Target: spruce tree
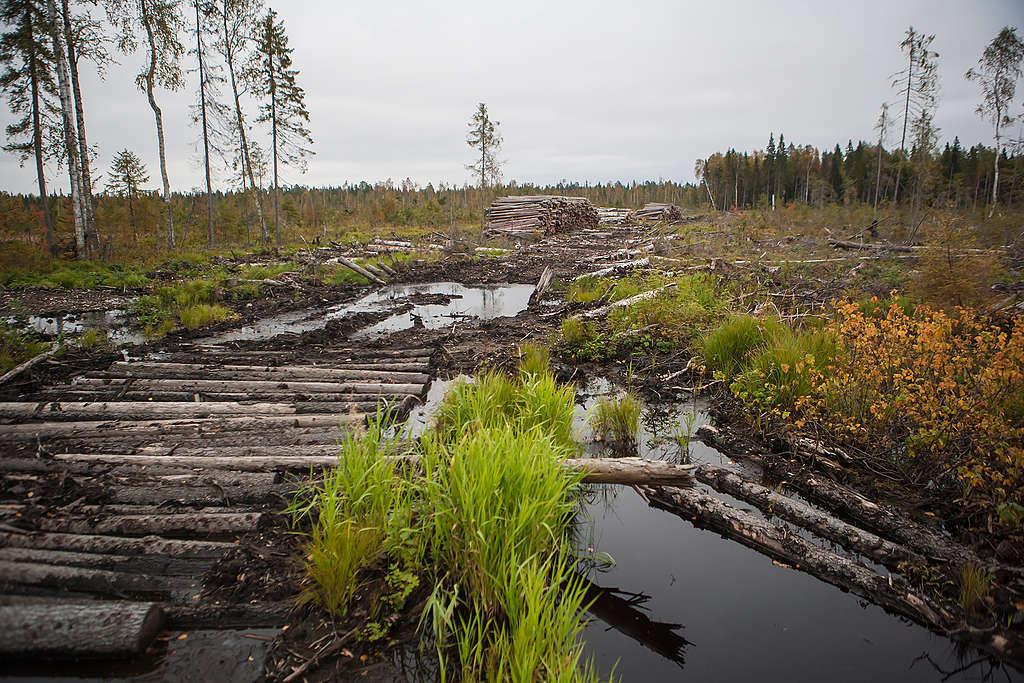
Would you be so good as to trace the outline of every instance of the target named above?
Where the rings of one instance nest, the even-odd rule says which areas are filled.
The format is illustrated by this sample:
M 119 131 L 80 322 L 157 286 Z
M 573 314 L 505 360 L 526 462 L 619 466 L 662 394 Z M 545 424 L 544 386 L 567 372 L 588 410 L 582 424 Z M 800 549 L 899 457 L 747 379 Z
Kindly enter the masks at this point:
M 130 222 L 134 230 L 137 226 L 134 209 L 134 202 L 142 185 L 150 180 L 143 162 L 133 152 L 126 148 L 115 155 L 113 159 L 106 188 L 107 192 L 114 195 L 127 198 L 128 202 Z
M 502 143 L 502 139 L 497 131 L 500 122 L 491 120 L 485 103 L 480 102 L 470 121 L 467 143 L 471 148 L 478 148 L 480 156 L 475 162 L 466 166 L 467 170 L 472 171 L 479 179 L 481 210 L 481 230 L 485 222 L 484 208 L 485 198 L 485 188 L 491 183 L 500 182 L 501 177 L 500 162 L 496 157 Z
M 308 146 L 313 144 L 308 128 L 309 114 L 305 106 L 303 89 L 297 85 L 298 70 L 292 67 L 291 53 L 283 23 L 278 21 L 276 12 L 269 10 L 260 23 L 257 39 L 257 51 L 259 58 L 259 68 L 256 95 L 263 98 L 258 121 L 271 124 L 274 195 L 275 233 L 275 244 L 280 246 L 280 209 L 279 164 L 292 166 L 304 172 L 306 168 L 305 157 L 313 153 Z

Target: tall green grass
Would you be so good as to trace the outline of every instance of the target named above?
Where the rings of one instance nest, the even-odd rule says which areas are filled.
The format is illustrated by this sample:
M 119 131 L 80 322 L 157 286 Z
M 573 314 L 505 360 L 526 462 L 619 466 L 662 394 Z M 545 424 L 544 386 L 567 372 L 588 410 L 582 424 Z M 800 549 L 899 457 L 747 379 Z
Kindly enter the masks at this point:
M 628 393 L 616 398 L 601 398 L 594 408 L 590 418 L 591 423 L 597 435 L 617 451 L 625 453 L 635 451 L 642 407 L 640 400 L 633 393 Z
M 301 489 L 289 510 L 295 521 L 309 520 L 312 525 L 304 548 L 306 579 L 302 600 L 319 604 L 335 614 L 346 614 L 371 568 L 401 577 L 405 587 L 427 580 L 433 587 L 420 622 L 434 636 L 445 679 L 535 681 L 589 681 L 598 679 L 591 664 L 583 661 L 580 634 L 587 591 L 574 570 L 575 560 L 569 535 L 583 474 L 566 472 L 560 462 L 578 451 L 571 437 L 573 389 L 557 386 L 549 374 L 522 373 L 516 379 L 492 373 L 455 385 L 442 404 L 435 428 L 408 446 L 416 456 L 416 467 L 405 467 L 402 460 L 387 456 L 397 446 L 385 443 L 383 434 L 391 433 L 380 419 L 367 433 L 347 437 L 341 445 L 338 465 L 321 482 Z

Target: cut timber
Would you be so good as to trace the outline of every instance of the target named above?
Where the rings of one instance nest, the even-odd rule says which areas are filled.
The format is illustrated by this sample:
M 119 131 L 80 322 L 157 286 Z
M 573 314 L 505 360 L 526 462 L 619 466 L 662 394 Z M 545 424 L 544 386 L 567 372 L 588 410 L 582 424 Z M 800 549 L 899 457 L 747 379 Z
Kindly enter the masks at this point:
M 0 640 L 0 655 L 19 658 L 33 657 L 53 659 L 104 658 L 124 658 L 143 653 L 158 632 L 164 628 L 165 616 L 161 608 L 153 603 L 103 601 L 90 604 L 73 604 L 61 603 L 0 606 L 0 630 L 5 635 Z
M 111 487 L 107 499 L 114 503 L 145 504 L 162 504 L 175 503 L 185 505 L 227 505 L 243 503 L 256 503 L 277 500 L 284 500 L 287 495 L 295 490 L 296 486 L 287 484 L 269 485 L 190 485 L 148 485 Z
M 340 444 L 335 441 L 331 443 L 299 445 L 268 445 L 238 446 L 180 446 L 176 444 L 145 446 L 138 449 L 136 454 L 149 456 L 206 457 L 214 456 L 229 457 L 276 456 L 337 456 L 340 451 Z
M 386 264 L 380 261 L 378 264 L 379 269 L 383 270 L 388 276 L 393 277 L 397 276 L 397 271 Z
M 732 507 L 698 490 L 669 487 L 645 487 L 643 490 L 651 505 L 671 512 L 694 524 L 710 529 L 781 562 L 802 570 L 916 622 L 947 633 L 957 624 L 953 617 L 926 597 L 919 595 L 899 577 L 884 577 L 865 566 L 823 549 L 811 542 L 757 516 Z
M 694 472 L 695 478 L 720 492 L 728 494 L 753 505 L 769 516 L 775 516 L 798 525 L 838 544 L 850 551 L 859 553 L 895 570 L 901 562 L 911 557 L 909 551 L 904 547 L 893 543 L 820 511 L 802 502 L 777 493 L 771 489 L 746 480 L 727 469 L 708 464 L 700 464 Z
M 377 397 L 365 394 L 319 392 L 315 393 L 305 393 L 281 391 L 273 392 L 209 392 L 146 390 L 135 390 L 121 391 L 115 386 L 76 386 L 66 390 L 43 392 L 33 395 L 41 400 L 54 401 L 68 401 L 76 398 L 80 402 L 114 400 L 145 402 L 149 401 L 176 402 L 199 402 L 240 402 L 295 403 L 296 413 L 311 412 L 349 412 L 353 405 L 358 412 L 374 412 L 377 405 L 389 402 L 387 397 Z
M 62 533 L 44 533 L 36 532 L 16 533 L 0 532 L 0 545 L 7 547 L 59 550 L 88 553 L 166 556 L 180 558 L 218 558 L 237 546 L 233 543 L 220 541 L 182 540 L 167 539 L 156 536 L 148 536 L 140 538 Z
M 528 304 L 532 305 L 538 302 L 550 286 L 553 276 L 553 272 L 549 266 L 545 266 L 534 290 L 529 297 Z
M 912 247 L 903 245 L 883 244 L 864 243 L 840 240 L 829 238 L 828 243 L 831 247 L 850 249 L 864 249 L 882 251 L 887 251 L 913 253 L 914 249 Z
M 78 453 L 53 455 L 55 460 L 78 462 L 100 462 L 110 464 L 139 465 L 162 465 L 185 468 L 209 468 L 256 472 L 269 471 L 307 470 L 311 468 L 334 467 L 338 462 L 338 455 L 276 456 L 225 456 L 207 455 L 195 456 Z M 624 484 L 628 485 L 673 483 L 678 484 L 692 483 L 692 466 L 638 458 L 582 458 L 563 460 L 563 466 L 570 472 L 587 472 L 583 480 L 589 483 Z M 417 456 L 390 456 L 415 464 Z
M 262 513 L 254 512 L 230 513 L 183 513 L 176 514 L 141 514 L 111 515 L 103 517 L 66 519 L 46 518 L 39 520 L 39 526 L 43 531 L 76 534 L 108 534 L 132 536 L 146 536 L 154 534 L 185 537 L 237 535 L 258 529 L 263 518 Z
M 379 278 L 379 279 L 384 280 L 387 278 L 387 273 L 379 268 L 374 266 L 370 264 L 365 264 L 363 267 L 370 272 Z
M 404 383 L 423 383 L 429 380 L 429 375 L 423 373 L 394 371 L 381 362 L 382 367 L 370 369 L 336 368 L 313 366 L 278 366 L 226 365 L 150 362 L 114 362 L 104 375 L 90 373 L 86 376 L 113 376 L 143 378 L 170 378 L 288 380 L 338 381 L 375 379 L 380 381 Z
M 0 402 L 0 419 L 64 421 L 85 420 L 143 420 L 167 418 L 197 419 L 220 416 L 232 417 L 245 416 L 286 416 L 301 413 L 296 403 L 261 403 L 172 401 L 160 402 L 141 401 L 137 402 L 110 401 L 106 402 L 60 402 L 26 403 Z M 345 403 L 338 403 L 332 412 L 321 413 L 328 415 L 341 415 L 347 413 Z
M 212 559 L 191 559 L 168 557 L 156 555 L 129 555 L 86 553 L 61 550 L 37 549 L 18 547 L 0 547 L 0 561 L 25 562 L 117 571 L 133 574 L 194 577 L 200 576 L 216 562 Z
M 354 262 L 344 257 L 337 257 L 337 261 L 349 268 L 358 274 L 379 285 L 386 285 L 385 281 Z
M 189 588 L 195 584 L 194 580 L 183 577 L 160 577 L 141 574 L 28 562 L 0 560 L 0 586 L 25 586 L 117 596 L 134 597 L 165 598 Z
M 613 303 L 581 314 L 585 318 L 590 318 L 603 317 L 616 308 L 627 307 L 634 304 L 657 296 L 667 290 L 676 287 L 678 284 L 673 282 L 658 288 L 646 291 L 631 297 L 617 301 Z
M 423 384 L 358 383 L 354 382 L 348 383 L 300 381 L 244 380 L 235 381 L 194 379 L 111 379 L 86 377 L 76 380 L 76 386 L 122 386 L 131 381 L 131 387 L 137 390 L 148 388 L 176 391 L 278 391 L 282 390 L 299 393 L 321 393 L 325 392 L 391 395 L 422 394 Z
M 287 623 L 295 602 L 268 602 L 266 603 L 234 604 L 212 604 L 168 605 L 164 607 L 167 617 L 167 628 L 178 630 L 274 627 Z
M 225 417 L 167 420 L 54 422 L 33 424 L 0 425 L 0 442 L 29 439 L 70 438 L 111 438 L 115 436 L 153 436 L 157 435 L 264 430 L 277 430 L 295 427 L 332 427 L 340 430 L 342 424 L 358 424 L 366 420 L 364 415 L 332 414 L 312 414 L 309 415 Z

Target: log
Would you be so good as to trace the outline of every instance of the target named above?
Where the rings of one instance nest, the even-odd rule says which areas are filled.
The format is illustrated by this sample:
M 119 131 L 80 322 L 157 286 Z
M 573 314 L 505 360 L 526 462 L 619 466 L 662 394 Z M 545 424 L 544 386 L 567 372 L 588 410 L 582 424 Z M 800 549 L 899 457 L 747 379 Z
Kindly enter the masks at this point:
M 342 256 L 338 256 L 336 261 L 349 268 L 358 274 L 379 285 L 386 285 L 385 281 L 354 262 Z
M 256 512 L 228 513 L 183 513 L 167 514 L 110 515 L 103 517 L 66 519 L 46 518 L 39 520 L 39 526 L 42 531 L 72 534 L 83 534 L 145 536 L 153 534 L 184 537 L 238 535 L 257 529 L 263 520 L 263 514 Z
M 396 371 L 389 368 L 386 362 L 382 362 L 379 367 L 370 369 L 338 368 L 315 366 L 258 366 L 248 365 L 151 362 L 114 362 L 105 373 L 86 373 L 88 377 L 105 377 L 232 379 L 338 381 L 360 379 L 376 379 L 388 382 L 411 383 L 426 383 L 430 375 L 417 372 Z
M 683 484 L 692 484 L 694 465 L 679 465 L 664 461 L 647 459 L 636 457 L 625 458 L 590 458 L 564 459 L 563 468 L 575 472 L 582 471 L 586 473 L 583 481 L 590 483 L 636 485 L 649 485 L 666 483 Z
M 39 354 L 16 366 L 0 376 L 0 386 L 14 379 L 50 357 L 56 352 L 56 349 L 52 349 Z
M 582 313 L 582 317 L 589 318 L 603 317 L 616 308 L 627 307 L 645 300 L 653 298 L 667 290 L 676 287 L 678 284 L 673 282 L 661 287 L 643 292 L 631 297 Z
M 6 425 L 0 425 L 0 443 L 20 440 L 90 438 L 108 439 L 113 437 L 130 436 L 152 437 L 160 435 L 263 430 L 278 430 L 303 427 L 325 427 L 341 430 L 342 426 L 363 423 L 366 415 L 330 414 L 308 414 L 304 415 L 225 417 L 217 417 L 194 419 L 161 419 L 145 421 L 85 421 Z
M 742 511 L 697 490 L 672 487 L 643 487 L 643 491 L 652 506 L 668 511 L 698 526 L 710 529 L 761 553 L 855 594 L 890 611 L 930 628 L 949 633 L 957 623 L 953 616 L 925 596 L 917 594 L 902 578 L 895 576 L 884 577 L 865 566 L 823 549 L 807 540 L 752 514 Z
M 149 555 L 128 555 L 85 553 L 71 551 L 17 547 L 0 547 L 0 561 L 24 562 L 116 571 L 132 574 L 195 577 L 200 576 L 216 562 L 212 559 L 190 559 Z
M 528 304 L 533 305 L 539 301 L 550 286 L 553 276 L 553 272 L 549 266 L 545 266 L 534 290 L 529 297 Z
M 111 489 L 107 499 L 113 503 L 162 505 L 172 503 L 183 505 L 230 505 L 242 503 L 279 502 L 285 499 L 297 487 L 287 484 L 274 485 L 200 486 L 193 485 L 177 486 L 168 485 L 156 486 L 119 486 Z
M 371 264 L 367 263 L 363 267 L 370 272 L 375 275 L 381 280 L 386 281 L 387 275 L 384 271 L 377 267 Z
M 378 267 L 385 272 L 388 276 L 393 277 L 397 276 L 397 271 L 386 264 L 382 262 L 378 262 Z
M 294 602 L 269 602 L 265 603 L 235 604 L 195 604 L 183 605 L 177 604 L 164 606 L 168 628 L 178 630 L 212 629 L 219 630 L 231 628 L 279 627 L 289 622 L 289 616 L 294 608 Z
M 0 655 L 8 657 L 58 659 L 101 658 L 118 659 L 142 654 L 164 626 L 165 614 L 159 605 L 152 603 L 102 601 L 91 604 L 40 604 L 9 606 L 0 606 L 0 630 L 5 634 L 0 640 Z
M 894 570 L 900 571 L 899 564 L 912 556 L 907 549 L 820 511 L 802 502 L 777 493 L 770 489 L 747 480 L 724 468 L 708 464 L 700 464 L 694 472 L 695 478 L 722 493 L 728 494 L 753 505 L 770 517 L 775 516 L 798 525 L 840 545 L 850 551 L 861 554 Z
M 133 537 L 32 532 L 20 533 L 0 532 L 0 545 L 8 547 L 40 549 L 87 553 L 162 556 L 181 558 L 218 558 L 237 546 L 233 543 L 218 541 L 165 539 L 157 536 Z
M 888 251 L 910 253 L 914 251 L 913 247 L 902 245 L 865 243 L 848 241 L 829 238 L 828 243 L 831 247 L 849 249 L 865 249 L 883 251 Z
M 350 383 L 299 381 L 243 380 L 236 381 L 193 379 L 132 379 L 131 386 L 136 389 L 150 388 L 168 390 L 201 392 L 206 391 L 276 391 L 285 390 L 298 393 L 355 393 L 393 395 L 422 394 L 423 384 L 383 383 Z M 84 378 L 77 379 L 76 385 L 89 386 L 122 386 L 129 381 L 124 379 Z
M 34 394 L 35 398 L 47 401 L 69 401 L 84 402 L 115 398 L 140 402 L 153 401 L 180 402 L 196 402 L 196 397 L 202 402 L 262 402 L 275 403 L 286 402 L 295 404 L 296 413 L 311 412 L 348 412 L 352 406 L 360 413 L 374 412 L 378 404 L 389 404 L 387 397 L 376 398 L 367 394 L 339 393 L 320 392 L 316 393 L 278 392 L 203 392 L 148 390 L 126 391 L 122 392 L 113 387 L 83 387 L 64 390 L 56 390 Z
M 195 586 L 196 582 L 193 578 L 153 576 L 141 574 L 28 562 L 0 560 L 0 586 L 21 586 L 73 591 L 119 597 L 135 597 L 164 599 Z
M 167 418 L 197 419 L 222 416 L 234 417 L 241 416 L 281 416 L 299 414 L 296 404 L 288 403 L 194 402 L 109 401 L 105 402 L 55 402 L 33 403 L 0 402 L 0 419 L 61 421 L 88 420 L 143 420 Z M 346 413 L 346 405 L 342 403 L 335 405 L 336 411 L 328 414 L 338 415 Z
M 584 279 L 602 277 L 639 268 L 644 267 L 650 264 L 650 258 L 644 258 L 622 263 L 614 264 L 605 268 L 595 271 L 583 274 L 573 278 L 573 283 Z

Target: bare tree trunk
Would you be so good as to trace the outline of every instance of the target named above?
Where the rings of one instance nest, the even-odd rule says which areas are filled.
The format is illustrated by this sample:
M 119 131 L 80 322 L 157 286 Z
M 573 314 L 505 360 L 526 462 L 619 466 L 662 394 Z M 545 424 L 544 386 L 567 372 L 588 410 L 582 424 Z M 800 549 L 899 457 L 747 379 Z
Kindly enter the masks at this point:
M 199 71 L 201 115 L 203 134 L 205 175 L 207 195 L 208 231 L 208 248 L 212 249 L 214 245 L 214 229 L 212 189 L 209 150 L 209 143 L 205 93 L 205 74 L 201 33 L 201 25 L 199 1 L 194 0 L 196 19 L 197 53 L 198 59 Z
M 48 250 L 52 258 L 57 256 L 57 250 L 55 239 L 53 218 L 48 199 L 45 178 L 45 172 L 42 153 L 42 142 L 41 123 L 39 109 L 39 91 L 37 71 L 38 66 L 35 49 L 35 45 L 30 38 L 29 45 L 29 68 L 31 88 L 33 137 L 33 145 L 37 174 L 37 178 L 40 196 L 40 207 L 43 217 Z M 26 20 L 30 37 L 34 37 L 32 21 L 32 11 L 31 7 L 26 10 Z
M 78 158 L 79 154 L 75 131 L 75 124 L 73 115 L 66 53 L 62 46 L 60 33 L 57 22 L 57 12 L 54 0 L 48 0 L 47 5 L 53 43 L 64 127 L 64 142 L 67 155 L 71 189 L 72 209 L 76 243 L 76 251 L 78 259 L 84 259 L 88 257 L 85 233 L 84 218 L 81 197 L 81 179 L 79 171 Z
M 880 136 L 878 147 L 876 181 L 873 204 L 873 220 L 876 216 L 879 197 L 879 190 L 881 174 L 882 150 L 882 142 Z
M 992 193 L 991 203 L 988 214 L 989 219 L 993 216 L 996 207 L 999 176 L 999 160 L 1001 143 L 1000 134 L 1000 119 L 1003 113 L 997 108 L 996 117 L 996 122 L 995 135 L 996 145 L 994 163 L 993 167 L 994 171 L 994 179 Z
M 62 0 L 62 14 L 67 46 L 73 100 L 74 102 L 80 161 L 81 199 L 85 232 L 86 250 L 91 258 L 99 255 L 99 240 L 95 222 L 95 206 L 93 198 L 88 146 L 86 136 L 83 104 L 78 74 L 78 59 L 75 51 L 68 0 Z
M 275 230 L 275 243 L 280 248 L 279 194 L 278 167 L 278 141 L 277 128 L 276 105 L 276 83 L 273 79 L 273 75 L 271 73 L 271 107 L 272 129 L 273 161 L 274 185 L 274 208 Z
M 149 103 L 155 118 L 158 140 L 158 147 L 163 188 L 164 206 L 169 248 L 173 250 L 176 246 L 174 227 L 171 206 L 170 190 L 166 164 L 166 155 L 162 112 L 155 99 L 154 91 L 157 54 L 153 30 L 150 22 L 149 11 L 145 0 L 140 0 L 141 18 L 145 28 L 149 44 L 150 58 L 149 67 L 145 75 L 146 91 Z
M 236 119 L 240 138 L 240 159 L 242 166 L 243 196 L 245 192 L 245 179 L 247 174 L 259 220 L 261 239 L 266 242 L 267 228 L 262 209 L 262 204 L 252 170 L 243 114 L 240 103 L 240 98 L 235 69 L 233 48 L 230 39 L 227 15 L 228 9 L 226 0 L 222 6 L 222 14 L 226 55 L 226 59 L 229 71 L 235 106 Z M 247 218 L 246 227 L 248 243 L 249 227 Z

